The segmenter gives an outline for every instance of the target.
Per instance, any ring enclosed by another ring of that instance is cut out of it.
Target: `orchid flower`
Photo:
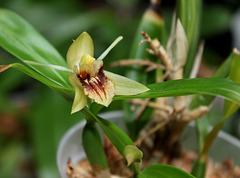
[[[87,102],[87,97],[94,100],[94,102],[98,103],[107,107],[111,103],[112,99],[115,95],[133,95],[138,94],[144,92],[148,90],[148,88],[141,84],[137,82],[122,76],[109,72],[103,70],[103,59],[108,53],[123,37],[118,37],[105,51],[98,59],[94,59],[94,48],[93,41],[89,34],[84,32],[75,40],[74,40],[67,53],[67,63],[69,68],[74,72],[70,74],[69,79],[71,84],[75,90],[75,96],[72,107],[72,114],[80,110],[86,106]]]
[[[93,41],[89,34],[84,31],[77,39],[73,41],[67,53],[67,62],[68,68],[61,66],[49,64],[44,64],[38,63],[31,61],[23,61],[26,63],[33,65],[44,66],[71,73],[69,77],[69,81],[75,90],[75,95],[72,107],[72,113],[77,112],[84,108],[87,104],[87,98],[91,99],[95,102],[99,104],[103,105],[107,107],[112,101],[113,97],[116,95],[135,95],[149,90],[147,87],[135,81],[125,77],[103,70],[103,59],[109,52],[123,37],[118,37],[103,53],[98,59],[94,59],[94,48]]]

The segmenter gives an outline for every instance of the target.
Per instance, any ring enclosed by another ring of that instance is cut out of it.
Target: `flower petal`
[[[94,48],[93,41],[89,34],[87,32],[83,32],[76,40],[74,40],[67,53],[67,63],[70,69],[73,69],[74,64],[75,65],[79,66],[77,65],[79,64],[81,59],[84,54],[90,54],[88,55],[93,56],[94,54]]]
[[[106,71],[104,71],[105,75],[114,82],[115,86],[115,95],[133,95],[137,94],[142,93],[149,90],[147,87],[140,83],[130,79],[113,73]]]
[[[82,90],[76,83],[77,79],[74,73],[73,73],[69,76],[69,80],[72,86],[74,87],[75,91],[75,95],[72,107],[71,115],[72,114],[79,111],[84,108],[87,104],[87,98],[84,94]]]

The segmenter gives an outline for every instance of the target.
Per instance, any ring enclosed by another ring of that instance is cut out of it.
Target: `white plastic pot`
[[[84,126],[86,122],[83,121],[68,130],[61,140],[58,148],[57,157],[57,162],[59,173],[61,178],[67,178],[65,171],[68,159],[70,157],[74,165],[86,157],[82,145],[82,131]],[[224,132],[220,131],[220,132],[213,145],[210,151],[210,156],[213,160],[217,162],[221,162],[228,158],[232,158],[235,165],[240,165],[240,141],[237,139]],[[197,151],[197,138],[196,131],[192,122],[185,130],[182,136],[182,143],[183,149],[189,150],[193,150]],[[126,128],[124,124],[123,117],[123,113],[120,111],[112,111],[114,112],[109,112],[101,114],[100,115],[102,118],[107,119],[120,127],[124,131],[126,131]],[[104,133],[99,129],[101,136]]]

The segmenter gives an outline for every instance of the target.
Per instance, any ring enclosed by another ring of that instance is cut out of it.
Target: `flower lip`
[[[103,64],[102,60],[98,59],[100,60],[95,60],[91,66],[89,66],[89,69],[83,71],[79,70],[79,71],[76,75],[81,84],[81,88],[83,89],[85,95],[89,95],[87,96],[92,99],[96,102],[105,106],[108,106],[111,102],[114,95],[115,89],[115,85],[112,80],[108,79],[105,75],[103,69]],[[87,64],[83,63],[79,65],[80,70],[81,69],[83,65],[84,66]]]
[[[81,77],[80,74],[77,74],[77,77],[81,83],[83,88],[86,88],[88,90],[94,90],[98,96],[102,99],[100,93],[99,94],[98,89],[102,90],[105,97],[106,97],[106,93],[103,86],[104,86],[104,85],[106,78],[104,74],[103,73],[103,65],[99,70],[98,75],[95,79],[94,82],[90,82],[91,78],[90,80],[90,76],[89,74],[85,72],[84,75],[85,78]],[[81,75],[83,75],[82,73]]]

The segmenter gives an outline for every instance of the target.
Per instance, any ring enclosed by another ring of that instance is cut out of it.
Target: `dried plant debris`
[[[92,167],[89,162],[89,161],[85,159],[78,162],[78,163],[75,167],[72,163],[70,158],[69,158],[66,170],[66,175],[67,173],[68,178],[111,178],[118,177],[120,176],[115,176],[110,174],[109,169],[103,169],[99,166],[93,166],[93,169]]]
[[[108,178],[106,177],[115,178],[130,178],[132,175],[131,171],[126,167],[126,162],[109,140],[105,136],[104,141],[104,148],[106,152],[107,158],[109,162],[110,170],[112,175],[100,174],[94,174],[91,166],[88,160],[85,159],[80,161],[77,165],[74,166],[71,161],[71,159],[69,159],[66,170],[66,174],[68,175],[68,178]],[[226,159],[223,163],[219,164],[210,159],[208,159],[206,174],[206,178],[240,178],[240,167],[233,165],[232,159]],[[194,162],[198,157],[198,153],[191,151],[183,151],[179,157],[172,160],[169,164],[184,170],[187,172],[191,172]],[[163,152],[158,151],[154,151],[152,154],[151,159],[148,159],[144,154],[143,163],[143,167],[153,164],[163,164],[165,161],[163,157]]]
[[[138,59],[140,60],[134,59],[124,59],[126,60],[122,60],[114,62],[110,64],[110,67],[125,66],[136,65],[141,66],[145,66],[148,68],[144,71],[146,72],[149,72],[156,69],[160,69],[165,70],[165,67],[162,65],[151,61],[147,59]]]
[[[69,158],[66,170],[66,175],[67,173],[68,178],[93,178],[94,176],[91,165],[90,164],[88,160],[81,160],[78,164],[74,166],[72,163],[71,159]]]
[[[71,159],[69,158],[66,170],[66,175],[67,173],[68,178],[128,178],[132,177],[132,173],[128,167],[126,166],[126,162],[124,158],[121,156],[117,150],[108,139],[107,137],[104,137],[104,149],[107,156],[107,159],[109,164],[110,170],[107,169],[98,171],[95,170],[100,170],[95,167],[94,166],[95,173],[88,160],[85,159],[78,162],[77,165],[73,165]]]
[[[170,73],[173,72],[173,65],[171,60],[167,52],[161,44],[159,40],[158,39],[154,39],[152,40],[147,33],[143,32],[142,33],[144,40],[140,42],[147,42],[150,47],[150,50],[149,48],[145,49],[148,50],[146,51],[155,56],[156,56],[157,59],[161,61],[165,68],[165,73],[162,78],[157,79],[157,83],[158,82],[164,81],[167,77],[168,78]]]

